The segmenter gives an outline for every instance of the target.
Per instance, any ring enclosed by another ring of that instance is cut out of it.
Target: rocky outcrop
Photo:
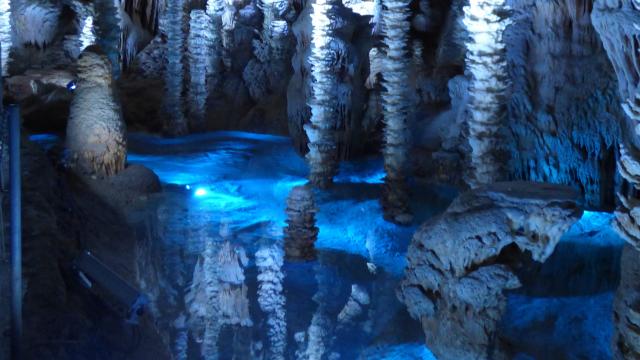
[[[315,215],[317,211],[311,188],[307,186],[297,186],[292,189],[287,199],[287,208],[286,210],[288,226],[284,228],[284,244],[286,257],[290,259],[307,260],[314,259],[316,255],[315,244],[319,230],[316,226]]]
[[[506,306],[506,295],[503,291],[520,287],[520,282],[510,265],[526,254],[536,261],[543,262],[549,257],[563,234],[583,214],[577,203],[579,194],[569,187],[527,182],[504,182],[485,186],[462,194],[453,202],[444,214],[422,225],[414,236],[408,251],[408,263],[398,296],[406,304],[411,315],[421,321],[428,346],[438,359],[477,359],[496,358],[501,349],[495,338],[497,325]]]
[[[85,50],[78,61],[78,84],[72,101],[66,135],[66,146],[70,151],[71,161],[77,166],[79,173],[94,174],[101,176],[107,176],[116,174],[124,168],[126,159],[126,131],[119,104],[116,100],[113,89],[111,66],[109,61],[99,48],[91,46]]]

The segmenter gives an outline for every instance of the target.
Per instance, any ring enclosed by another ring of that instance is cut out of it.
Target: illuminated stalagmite
[[[167,2],[167,6],[161,18],[160,25],[161,31],[167,35],[167,53],[165,75],[164,116],[165,116],[164,127],[164,131],[168,134],[175,136],[183,135],[188,133],[188,127],[184,112],[182,98],[183,80],[184,74],[182,57],[184,49],[185,41],[183,29],[184,9],[184,4],[183,0],[173,0]]]
[[[496,344],[496,330],[507,303],[505,290],[518,288],[521,284],[510,265],[518,262],[520,254],[529,254],[534,261],[543,262],[551,255],[561,237],[583,214],[577,204],[579,193],[568,186],[526,182],[503,182],[484,186],[464,193],[454,200],[445,213],[423,224],[414,236],[408,251],[405,275],[398,292],[400,299],[406,304],[411,315],[422,323],[427,345],[438,359],[445,360],[499,358],[500,344]]]
[[[505,93],[508,87],[506,53],[503,33],[510,22],[507,16],[506,0],[471,0],[468,6],[464,8],[465,15],[463,21],[469,34],[467,42],[466,69],[471,77],[469,88],[469,98],[467,118],[468,130],[468,142],[471,149],[470,160],[470,172],[466,177],[466,182],[473,188],[484,184],[488,184],[501,180],[506,176],[504,168],[506,160],[501,158],[501,130],[504,126],[506,111]]]
[[[312,25],[312,51],[309,61],[312,67],[312,77],[314,82],[312,88],[313,94],[308,104],[311,109],[310,123],[305,124],[304,128],[309,139],[309,151],[306,157],[310,168],[309,179],[312,184],[319,187],[326,187],[331,184],[338,168],[336,136],[337,104],[336,94],[337,88],[337,80],[333,70],[334,52],[330,45],[333,34],[331,22],[331,14],[333,7],[337,5],[335,0],[318,0],[313,4]]]
[[[386,173],[384,190],[382,202],[385,218],[398,223],[407,224],[411,222],[412,218],[409,207],[409,197],[407,185],[408,157],[410,146],[410,131],[411,103],[409,91],[411,58],[408,45],[410,28],[409,16],[410,16],[409,0],[383,0],[382,20],[383,40],[388,49],[382,70],[384,88],[382,95],[384,130],[384,165]]]
[[[205,130],[205,116],[208,94],[207,75],[211,73],[212,62],[213,36],[213,20],[202,10],[193,10],[191,13],[189,38],[188,36],[190,86],[189,84],[189,90],[190,126],[191,130]]]
[[[100,176],[113,175],[124,169],[126,158],[126,131],[119,104],[114,97],[111,64],[105,55],[97,47],[91,46],[82,53],[78,61],[78,82],[74,97],[71,104],[69,120],[67,125],[66,140],[67,147],[70,151],[72,159],[80,171],[86,173],[94,173]]]
[[[600,36],[618,78],[619,91],[622,102],[622,107],[626,115],[626,124],[622,127],[622,135],[619,145],[618,172],[624,180],[621,190],[618,194],[619,205],[615,212],[614,228],[631,246],[624,248],[621,263],[621,280],[614,302],[614,318],[613,355],[616,360],[640,358],[640,330],[638,320],[640,312],[640,270],[637,266],[640,248],[640,199],[637,194],[640,189],[640,58],[637,47],[640,36],[640,3],[631,0],[615,1],[600,1],[595,2],[592,18],[593,24]]]

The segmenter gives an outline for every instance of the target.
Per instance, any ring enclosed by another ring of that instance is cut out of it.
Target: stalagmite
[[[235,35],[234,33],[237,19],[236,18],[237,11],[232,0],[216,0],[223,2],[222,20],[222,46],[223,50],[222,55],[222,59],[226,69],[231,71],[232,63],[232,56],[231,52],[234,45]]]
[[[92,46],[84,50],[78,61],[78,82],[74,97],[71,104],[69,120],[67,126],[66,138],[67,146],[71,154],[72,161],[77,165],[80,172],[105,176],[114,175],[124,169],[126,158],[126,131],[119,104],[114,97],[111,65],[109,61],[99,48]]]
[[[309,140],[309,151],[306,157],[310,169],[309,180],[313,185],[323,188],[331,184],[338,168],[336,136],[337,104],[336,94],[337,88],[337,79],[333,71],[334,51],[330,45],[333,34],[331,22],[331,11],[336,4],[336,0],[318,0],[313,4],[312,25],[312,51],[309,61],[312,67],[311,73],[314,83],[312,96],[309,100],[308,104],[311,109],[310,123],[303,125]]]
[[[469,88],[468,119],[468,142],[471,149],[470,158],[470,171],[465,180],[469,186],[473,188],[505,179],[505,167],[506,161],[501,143],[501,132],[505,125],[506,107],[506,92],[508,88],[507,68],[505,44],[503,37],[505,29],[510,23],[508,16],[508,11],[505,0],[471,0],[468,6],[464,8],[465,15],[463,21],[469,34],[469,38],[466,43],[467,51],[465,65],[467,71],[471,77]]]
[[[167,35],[167,52],[165,76],[164,114],[166,118],[164,122],[164,130],[168,135],[177,136],[188,134],[188,125],[184,113],[182,94],[184,73],[183,64],[183,50],[185,41],[183,29],[184,9],[184,5],[183,0],[177,0],[173,1],[169,1],[160,21],[160,30]]]
[[[285,241],[284,243],[287,259],[309,260],[315,258],[316,253],[315,248],[315,243],[319,230],[316,226],[315,215],[317,211],[312,190],[307,186],[299,186],[292,189],[287,200],[287,208],[286,210],[288,226],[284,229]]]
[[[409,196],[407,184],[408,159],[411,143],[409,130],[412,104],[407,86],[410,82],[411,55],[409,51],[410,11],[408,0],[382,0],[384,7],[381,14],[382,22],[383,40],[387,48],[387,52],[382,71],[384,89],[382,95],[384,130],[384,165],[386,173],[383,196],[381,200],[385,218],[396,223],[407,224],[412,221],[409,205]]]
[[[543,262],[552,254],[561,237],[583,214],[577,203],[580,194],[570,187],[526,182],[505,182],[484,186],[460,195],[442,215],[423,224],[413,237],[407,256],[408,265],[397,295],[407,306],[412,317],[421,321],[427,345],[437,358],[443,360],[500,358],[501,346],[496,341],[496,330],[506,306],[506,290],[518,288],[521,283],[510,266],[529,254],[534,261]]]
[[[188,40],[189,55],[188,53],[190,79],[189,94],[190,116],[189,126],[192,131],[201,131],[205,129],[205,117],[208,94],[207,75],[211,73],[211,67],[213,63],[212,55],[213,41],[213,23],[211,18],[202,10],[194,10],[191,12],[190,29]]]
[[[78,2],[72,2],[72,7],[76,15],[75,26],[77,32],[74,34],[66,35],[64,41],[64,47],[67,54],[73,58],[77,58],[85,48],[96,43],[96,36],[93,22],[95,13],[93,6],[93,4],[85,4]]]

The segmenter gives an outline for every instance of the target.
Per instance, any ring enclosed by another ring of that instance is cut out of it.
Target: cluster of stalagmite
[[[183,72],[183,61],[182,57],[185,41],[183,27],[183,18],[184,4],[183,0],[168,1],[160,22],[161,31],[167,35],[167,45],[165,78],[164,111],[165,120],[164,123],[164,130],[167,134],[175,136],[188,134],[188,127],[182,106]]]
[[[82,53],[78,61],[78,82],[76,91],[70,107],[70,115],[67,126],[66,137],[67,147],[70,151],[71,159],[75,164],[80,172],[102,176],[113,175],[124,169],[126,160],[126,131],[121,112],[120,106],[114,97],[111,64],[98,47],[90,46]]]
[[[287,218],[287,226],[284,230],[285,251],[287,258],[292,259],[306,260],[315,258],[316,254],[315,245],[319,230],[316,226],[315,215],[317,211],[312,190],[309,186],[297,186],[292,189],[288,197],[286,210]]]
[[[189,126],[191,131],[201,131],[205,129],[205,118],[208,93],[207,77],[211,72],[212,63],[213,33],[213,23],[211,17],[203,10],[193,10],[191,13],[190,26],[190,30],[188,38],[188,50],[190,83],[189,90],[189,99],[190,117]]]
[[[520,282],[510,266],[526,253],[536,261],[543,262],[550,256],[561,237],[583,213],[577,204],[579,194],[569,187],[525,182],[506,182],[487,185],[460,195],[442,215],[423,224],[414,236],[408,251],[408,263],[398,295],[407,306],[411,316],[421,321],[428,347],[439,360],[499,358],[500,344],[496,342],[496,329],[506,306],[506,295],[503,291],[520,287]]]
[[[608,56],[617,75],[622,107],[626,115],[626,123],[619,143],[618,172],[623,178],[623,185],[618,194],[619,204],[615,212],[613,227],[631,246],[624,248],[621,263],[621,278],[614,302],[614,333],[612,342],[614,359],[633,359],[640,358],[640,325],[640,269],[638,269],[638,259],[640,248],[640,199],[637,194],[640,189],[640,58],[637,50],[637,45],[640,38],[640,13],[636,2],[631,0],[605,1],[600,0],[595,3],[592,18],[593,24],[599,34]]]
[[[505,43],[503,37],[505,29],[510,23],[505,0],[471,0],[464,10],[465,15],[463,21],[469,34],[469,38],[466,44],[467,49],[465,67],[471,78],[469,86],[469,97],[467,117],[468,131],[468,142],[471,149],[470,158],[470,172],[466,177],[466,182],[473,188],[484,184],[488,184],[501,180],[506,176],[504,168],[506,161],[501,158],[502,147],[501,130],[505,125],[506,111],[506,93],[508,86],[508,78]]]
[[[407,182],[408,160],[410,145],[411,94],[409,92],[411,57],[409,49],[410,18],[410,0],[383,0],[383,9],[381,14],[383,35],[383,40],[387,48],[387,52],[382,70],[383,84],[382,98],[384,129],[384,165],[386,173],[382,204],[385,218],[391,221],[407,225],[412,219],[409,206],[409,196]]]
[[[309,151],[306,157],[310,168],[309,179],[312,184],[319,187],[326,187],[330,185],[338,169],[337,148],[335,131],[337,124],[337,104],[336,93],[338,85],[336,75],[333,71],[335,56],[334,51],[331,47],[331,40],[334,35],[331,22],[333,9],[336,4],[336,0],[318,0],[313,4],[312,25],[312,51],[309,60],[312,67],[311,73],[314,83],[313,94],[308,103],[311,110],[310,122],[304,126],[309,142]]]

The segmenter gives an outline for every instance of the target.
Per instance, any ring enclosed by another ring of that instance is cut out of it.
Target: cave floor
[[[232,325],[222,331],[218,344],[219,358],[254,358],[269,345],[267,320],[257,301],[258,271],[254,255],[261,247],[277,243],[282,235],[272,229],[285,227],[286,196],[294,186],[304,184],[307,170],[304,159],[295,153],[287,138],[236,132],[218,132],[168,139],[140,134],[130,134],[128,162],[147,166],[159,174],[164,192],[149,197],[142,205],[128,210],[128,218],[138,237],[138,278],[143,290],[151,297],[157,325],[172,343],[176,357],[199,358],[200,346],[192,337],[187,343],[181,342],[181,321],[186,314],[184,297],[194,275],[197,259],[203,252],[206,239],[228,240],[245,250],[249,260],[245,271],[252,327],[247,329]],[[287,358],[294,358],[299,347],[293,335],[307,330],[320,301],[327,326],[335,328],[338,315],[348,299],[353,283],[362,286],[370,295],[371,303],[356,320],[338,334],[327,333],[321,353],[340,354],[342,359],[428,359],[433,357],[424,345],[421,325],[411,318],[394,294],[405,265],[405,253],[416,226],[400,227],[382,220],[379,202],[384,173],[380,159],[373,158],[344,163],[332,189],[314,194],[318,208],[317,225],[320,230],[317,243],[318,259],[307,262],[284,262],[287,335]],[[510,295],[507,312],[501,327],[501,335],[520,359],[586,358],[611,359],[609,347],[612,330],[612,298],[617,282],[621,242],[609,227],[609,214],[587,213],[563,239],[553,256],[542,266],[532,266],[521,273],[525,287]],[[453,189],[412,184],[412,204],[418,224],[443,211],[457,193]],[[228,235],[219,229],[229,227]],[[51,139],[40,138],[43,144]]]

